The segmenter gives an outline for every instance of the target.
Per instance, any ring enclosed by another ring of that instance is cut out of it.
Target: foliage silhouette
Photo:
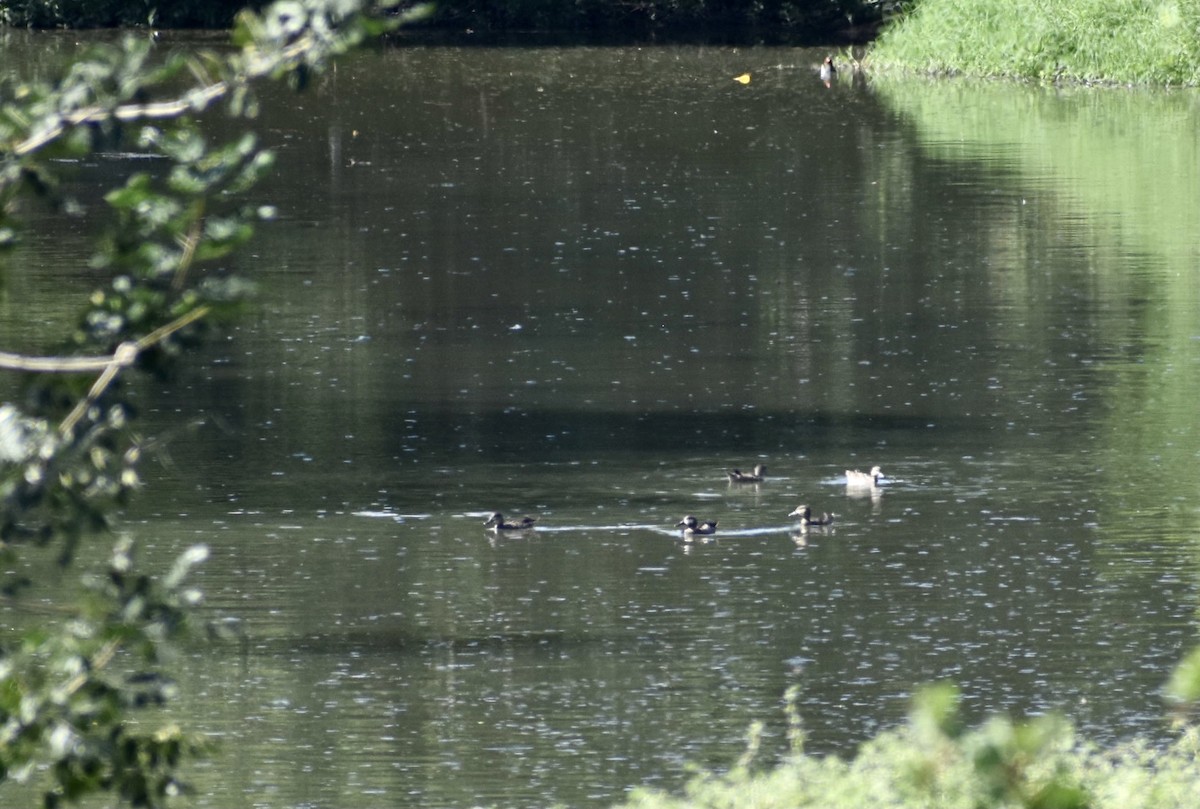
[[[271,219],[272,209],[248,195],[274,161],[248,130],[227,143],[213,143],[205,136],[205,116],[223,113],[248,122],[256,110],[253,85],[264,80],[287,80],[298,88],[339,54],[412,18],[388,6],[348,0],[282,0],[258,13],[247,11],[238,16],[233,51],[160,55],[150,38],[128,36],[118,45],[97,46],[53,80],[33,81],[9,74],[0,79],[0,246],[9,247],[21,239],[23,218],[39,205],[60,217],[78,217],[83,209],[65,190],[62,171],[103,149],[152,155],[154,170],[136,173],[104,196],[107,214],[89,264],[104,282],[83,299],[75,325],[41,358],[0,352],[0,368],[25,375],[23,401],[0,404],[0,551],[9,571],[28,569],[25,563],[47,554],[62,568],[82,567],[82,587],[71,593],[26,574],[8,573],[0,587],[10,600],[36,595],[55,602],[55,613],[0,645],[0,780],[35,780],[44,806],[52,807],[98,794],[134,807],[157,807],[187,790],[179,769],[205,746],[170,720],[169,704],[175,692],[168,663],[171,645],[179,640],[201,595],[187,584],[187,573],[208,555],[202,545],[188,550],[163,577],[139,571],[132,538],[118,537],[107,560],[83,564],[80,546],[106,534],[115,511],[142,486],[138,471],[141,447],[121,381],[134,371],[166,375],[221,319],[235,316],[251,282],[231,274],[221,261],[251,237],[255,223]]]

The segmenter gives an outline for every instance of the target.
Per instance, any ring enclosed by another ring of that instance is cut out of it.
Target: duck
[[[837,71],[831,56],[826,56],[819,68],[819,76],[822,81],[828,84],[836,74]]]
[[[678,528],[682,527],[684,536],[695,535],[712,535],[716,533],[718,521],[714,520],[707,520],[700,523],[694,515],[687,515],[675,526]]]
[[[516,522],[505,522],[503,515],[499,512],[493,512],[485,522],[484,525],[494,531],[505,531],[524,530],[532,528],[537,518],[526,516]]]
[[[834,521],[834,515],[827,513],[823,513],[821,517],[813,517],[810,507],[806,505],[800,505],[787,516],[792,517],[798,517],[802,526],[824,526],[831,525]]]
[[[731,470],[727,474],[731,483],[760,483],[764,481],[766,476],[766,467],[761,464],[757,464],[754,468],[752,473],[745,473],[736,468]]]
[[[877,487],[879,478],[885,476],[879,466],[873,466],[868,474],[858,470],[845,470],[846,480],[848,486],[864,486]]]

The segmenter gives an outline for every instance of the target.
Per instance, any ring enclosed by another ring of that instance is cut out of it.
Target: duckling
[[[806,505],[800,505],[787,516],[792,517],[799,517],[799,521],[802,526],[823,526],[832,525],[835,516],[828,513],[823,513],[821,517],[817,518],[813,517],[810,507]]]
[[[682,527],[684,536],[699,535],[712,535],[716,533],[718,521],[714,520],[707,520],[700,523],[694,515],[687,515],[675,526],[678,528]]]
[[[879,466],[874,466],[868,474],[858,470],[845,470],[847,486],[874,487],[878,486],[878,479],[885,476]]]
[[[737,469],[730,470],[727,474],[731,483],[760,483],[764,481],[766,476],[766,467],[761,464],[757,464],[754,468],[752,473],[745,473]]]
[[[826,56],[819,68],[819,76],[820,80],[828,84],[836,74],[837,70],[833,63],[831,56]]]
[[[532,528],[537,518],[527,516],[523,517],[519,522],[505,522],[503,515],[498,512],[493,512],[485,522],[484,525],[494,531],[501,531],[524,530]]]

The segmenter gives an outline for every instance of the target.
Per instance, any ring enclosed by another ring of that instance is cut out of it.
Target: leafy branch
[[[264,79],[283,79],[300,89],[335,56],[414,17],[421,9],[396,12],[394,0],[281,0],[262,12],[239,14],[231,53],[161,54],[151,40],[128,37],[119,45],[95,47],[51,82],[0,77],[0,248],[17,242],[28,205],[47,205],[59,216],[80,216],[85,209],[63,193],[62,171],[98,149],[138,151],[155,157],[154,172],[137,172],[104,196],[106,222],[89,262],[103,282],[87,295],[75,323],[46,357],[0,352],[0,369],[21,373],[26,381],[24,402],[0,404],[0,558],[12,563],[20,551],[53,548],[62,567],[71,565],[79,542],[108,528],[113,512],[141,486],[137,468],[141,453],[122,383],[132,368],[163,374],[220,319],[235,316],[252,286],[223,267],[221,261],[250,238],[256,223],[272,218],[273,207],[250,201],[247,195],[273,166],[274,157],[248,132],[226,143],[209,143],[202,119],[222,102],[227,115],[248,120],[258,112],[253,87]],[[193,548],[161,579],[137,571],[132,540],[120,539],[103,571],[85,574],[81,598],[62,606],[62,622],[45,621],[15,641],[0,643],[0,780],[46,778],[42,803],[49,808],[99,792],[132,806],[159,807],[184,790],[178,767],[203,749],[167,717],[156,729],[144,730],[133,714],[167,705],[176,690],[165,666],[165,651],[180,638],[200,594],[184,585],[186,574],[208,554],[203,547]],[[10,572],[0,583],[0,594],[13,599],[39,583]]]

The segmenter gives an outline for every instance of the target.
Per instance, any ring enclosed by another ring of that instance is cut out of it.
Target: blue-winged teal
[[[494,531],[503,531],[524,530],[532,528],[537,518],[526,516],[517,522],[506,522],[502,514],[498,512],[493,512],[485,522],[484,525]]]
[[[806,526],[823,526],[832,524],[834,520],[834,516],[824,512],[820,518],[813,517],[810,507],[806,505],[800,505],[787,516],[792,517],[799,517],[800,524]]]
[[[695,516],[691,515],[687,515],[675,526],[678,528],[683,528],[683,535],[712,535],[716,533],[718,522],[715,520],[699,522]]]
[[[745,473],[737,469],[730,470],[727,474],[731,483],[760,483],[764,481],[766,476],[766,467],[760,464],[755,466],[752,473]]]
[[[885,476],[879,466],[874,466],[868,474],[858,470],[845,470],[846,482],[848,486],[866,486],[873,487],[878,485],[878,479]]]

